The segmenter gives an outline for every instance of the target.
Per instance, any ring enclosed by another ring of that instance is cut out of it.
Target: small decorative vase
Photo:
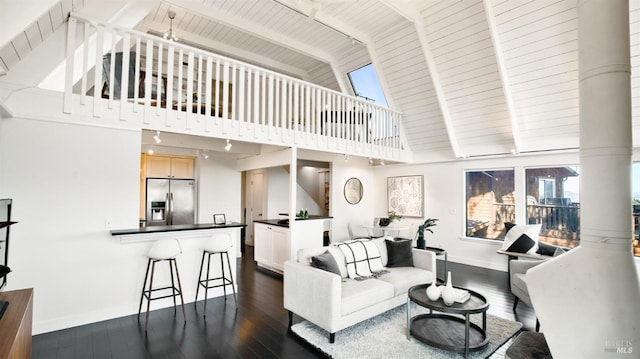
[[[379,221],[379,226],[384,227],[388,226],[390,223],[389,219],[387,218],[380,218]]]
[[[451,277],[451,273],[449,270],[447,277],[447,281],[446,286],[443,287],[441,293],[444,304],[448,306],[452,305],[455,301],[455,293],[454,289],[452,285]]]
[[[437,281],[435,277],[434,278],[432,282],[432,283],[426,290],[427,297],[432,301],[435,301],[439,299],[441,293],[439,288],[437,287],[436,282]]]

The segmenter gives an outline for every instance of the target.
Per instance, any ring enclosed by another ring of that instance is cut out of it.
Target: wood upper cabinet
[[[167,178],[173,178],[190,179],[194,178],[194,159],[186,157],[154,156],[152,155],[147,155],[146,168],[146,177]]]

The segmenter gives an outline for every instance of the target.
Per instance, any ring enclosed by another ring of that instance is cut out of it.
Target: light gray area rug
[[[406,307],[402,305],[385,313],[345,329],[336,333],[335,343],[329,344],[329,333],[305,320],[292,326],[292,331],[300,337],[334,359],[371,358],[444,358],[463,357],[464,354],[438,349],[425,344],[414,338],[407,340],[406,335]],[[487,313],[487,330],[489,337],[489,343],[484,349],[470,353],[468,358],[498,358],[503,357],[508,345],[501,346],[519,332],[522,327],[521,323],[500,318]],[[411,315],[415,315],[429,312],[425,309],[412,304]],[[481,326],[482,315],[471,315],[471,321]]]

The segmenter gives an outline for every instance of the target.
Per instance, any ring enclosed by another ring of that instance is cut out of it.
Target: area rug
[[[335,359],[368,358],[442,358],[463,357],[463,354],[438,349],[425,344],[412,337],[409,341],[406,337],[406,311],[404,305],[340,331],[335,335],[335,343],[329,344],[328,332],[305,320],[292,326],[292,332],[325,354]],[[522,324],[517,322],[500,318],[487,313],[487,331],[490,339],[488,345],[484,349],[469,353],[469,358],[487,358],[520,331]],[[425,309],[414,305],[410,314],[415,315],[429,312]],[[471,321],[481,326],[482,315],[471,315]],[[504,352],[506,348],[502,348],[495,354],[500,357],[499,352]]]

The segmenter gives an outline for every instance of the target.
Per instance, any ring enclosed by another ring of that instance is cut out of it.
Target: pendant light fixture
[[[177,42],[178,38],[176,34],[173,30],[173,25],[172,27],[173,19],[174,19],[176,15],[175,11],[171,10],[168,10],[167,15],[170,20],[170,29],[164,33],[164,34],[163,38],[167,40]]]

